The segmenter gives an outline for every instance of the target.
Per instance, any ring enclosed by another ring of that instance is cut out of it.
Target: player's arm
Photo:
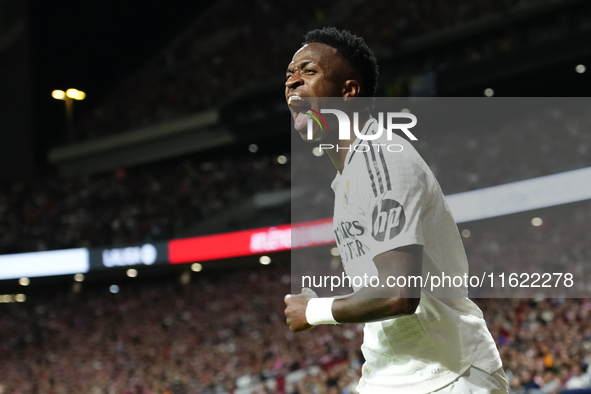
[[[374,258],[380,280],[378,287],[364,287],[352,295],[345,298],[335,299],[331,309],[335,320],[340,323],[364,323],[388,319],[399,316],[414,314],[420,301],[421,290],[420,286],[413,287],[414,282],[407,280],[404,287],[393,286],[395,280],[387,278],[410,277],[420,277],[422,272],[422,263],[423,247],[419,245],[411,245],[382,253]]]
[[[407,280],[405,286],[392,286],[395,282],[387,278],[410,277],[420,277],[422,272],[422,263],[423,247],[419,245],[410,245],[379,254],[373,259],[378,271],[379,285],[375,287],[364,287],[352,294],[344,297],[330,298],[317,298],[313,291],[306,289],[299,295],[286,297],[286,309],[287,323],[291,330],[295,332],[304,331],[313,327],[313,325],[327,323],[364,323],[383,320],[414,313],[420,301],[420,282],[414,288],[415,283]]]

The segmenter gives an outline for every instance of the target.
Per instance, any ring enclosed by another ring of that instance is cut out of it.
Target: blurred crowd
[[[561,289],[539,287],[535,289],[514,289],[534,298],[525,299],[513,298],[477,299],[500,351],[510,384],[510,394],[558,393],[573,389],[591,388],[591,298],[546,298],[544,294],[565,294]],[[552,208],[552,214],[541,212],[542,221],[533,226],[525,217],[513,221],[507,220],[502,230],[484,226],[474,226],[470,233],[463,231],[465,247],[470,265],[470,274],[478,276],[481,272],[528,273],[570,273],[574,279],[570,288],[574,290],[571,296],[580,297],[589,294],[587,268],[591,258],[591,235],[588,224],[591,219],[591,201],[585,201],[568,208]],[[498,288],[493,292],[489,291],[487,295],[498,297],[508,293]],[[477,295],[479,289],[472,289],[470,295]],[[533,286],[533,279],[526,283]],[[461,227],[471,227],[467,224]]]
[[[109,173],[69,177],[50,176],[34,182],[10,184],[0,187],[0,254],[32,251],[95,246],[121,246],[174,238],[181,232],[232,205],[259,192],[293,189],[312,185],[311,195],[291,201],[292,221],[331,217],[334,195],[330,185],[336,172],[328,157],[313,157],[308,145],[301,143],[302,151],[293,150],[293,155],[286,154],[284,165],[278,162],[279,155],[259,154],[237,155],[211,159],[201,157],[181,158],[129,168],[121,168]],[[489,187],[591,166],[591,134],[587,131],[591,125],[591,113],[587,102],[577,101],[568,106],[564,103],[526,116],[509,117],[501,123],[477,122],[475,127],[459,127],[453,122],[422,133],[414,145],[436,176],[446,195]]]
[[[121,285],[120,293],[112,294],[105,288],[41,298],[22,304],[0,305],[0,346],[3,352],[0,367],[0,391],[5,394],[90,392],[96,394],[137,393],[227,393],[242,389],[264,393],[305,393],[305,387],[323,384],[330,378],[346,385],[357,380],[358,375],[345,373],[348,379],[346,384],[340,367],[331,372],[296,379],[290,374],[310,366],[336,364],[355,358],[352,362],[359,363],[360,331],[356,326],[338,328],[320,327],[311,335],[296,335],[285,326],[283,296],[289,292],[289,269],[270,269],[265,271],[229,273],[219,276],[193,277],[193,283],[182,285],[172,282],[156,284]]]
[[[591,304],[590,299],[544,299],[540,300],[508,299],[488,299],[478,302],[488,322],[488,327],[497,342],[510,385],[510,394],[548,394],[565,392],[576,389],[591,388]]]
[[[365,38],[371,46],[385,55],[390,55],[399,49],[399,44],[405,40],[428,36],[441,31],[449,31],[461,27],[466,28],[495,21],[503,23],[521,12],[525,13],[539,5],[553,3],[542,0],[510,0],[500,1],[488,0],[469,2],[451,0],[431,0],[418,3],[410,1],[396,1],[379,3],[372,7],[367,7],[360,1],[350,14],[356,17],[348,19],[346,28]],[[544,44],[561,39],[571,34],[591,29],[591,8],[587,5],[572,13],[562,11],[549,13],[543,22],[537,21],[533,23],[523,22],[517,27],[508,23],[507,27],[490,30],[486,35],[472,37],[462,41],[459,45],[446,45],[435,47],[425,55],[425,60],[412,67],[413,72],[439,71],[453,65],[484,60],[490,57]],[[392,81],[382,81],[388,86]],[[394,20],[391,15],[396,15]]]
[[[552,99],[545,100],[536,110],[512,116],[501,117],[501,122],[489,113],[481,120],[470,121],[461,127],[452,121],[435,128],[430,128],[427,135],[421,135],[415,146],[437,178],[445,194],[451,194],[534,178],[591,166],[591,135],[588,131],[591,126],[591,102],[587,101],[556,99],[556,105],[552,104]],[[510,99],[497,110],[507,109],[506,103],[513,103],[516,108],[526,108],[529,104],[519,99]]]
[[[173,238],[177,231],[185,229],[219,212],[225,207],[243,198],[250,197],[256,192],[289,189],[289,163],[279,164],[276,156],[252,155],[213,160],[193,159],[178,159],[131,168],[120,168],[112,172],[85,176],[63,177],[49,177],[33,182],[10,184],[0,188],[0,254],[33,251],[94,246],[123,246],[163,239]]]
[[[138,393],[151,394],[215,393],[354,394],[363,359],[359,350],[362,339],[362,325],[318,326],[308,333],[293,334],[285,326],[283,296],[290,292],[293,271],[277,262],[259,270],[183,274],[178,282],[172,279],[156,282],[146,278],[120,284],[119,293],[110,293],[106,284],[89,283],[65,292],[46,293],[42,296],[31,295],[24,304],[0,304],[0,345],[3,358],[0,364],[0,391],[5,394],[89,392],[95,394]],[[548,298],[541,293],[532,298],[476,298],[500,351],[513,394],[558,393],[568,389],[591,388],[591,299],[567,298]],[[472,274],[479,269],[525,270],[532,269],[536,272],[569,272],[575,274],[575,282],[586,282],[584,272],[591,259],[591,239],[587,230],[591,214],[591,202],[581,202],[567,210],[555,208],[542,215],[544,222],[540,227],[521,221],[472,227],[471,236],[463,235]],[[328,273],[338,274],[341,269],[328,252],[331,247],[315,248],[308,257]]]
[[[544,2],[541,0],[505,0],[501,1],[487,0],[472,2],[465,2],[457,0],[431,0],[418,3],[417,2],[403,1],[382,2],[370,8],[362,2],[358,2],[350,13],[356,16],[348,21],[350,29],[370,42],[382,47],[394,44],[402,40],[427,34],[451,28],[494,15],[505,14],[511,10],[522,8],[531,4]],[[373,23],[367,23],[370,19]],[[394,20],[391,15],[395,15]]]
[[[493,115],[492,111],[502,111],[512,104],[514,108],[525,108],[530,105],[520,99],[506,99],[501,106],[493,106],[475,115],[471,113],[472,108],[462,113],[457,109],[468,102],[442,98],[441,104],[453,106],[448,118],[440,118],[440,109],[434,120],[429,118],[429,114],[418,113],[417,117],[423,121],[435,123],[423,128],[417,127],[418,141],[412,143],[436,177],[445,195],[464,192],[590,167],[591,157],[591,102],[585,99],[544,99],[538,103],[536,109],[526,113],[500,117]],[[334,199],[334,193],[330,187],[335,174],[334,166],[326,156],[310,159],[310,152],[307,146],[294,144],[292,162],[292,188],[310,188],[308,197],[292,201],[292,217],[303,220],[308,220],[332,216]],[[459,118],[469,113],[476,118],[460,123]],[[478,106],[486,97],[469,102],[472,107]]]
[[[406,0],[383,2],[368,8],[364,2],[333,2],[322,0],[305,7],[295,3],[280,3],[263,0],[252,0],[240,2],[226,0],[219,3],[197,18],[189,28],[142,69],[116,89],[100,108],[81,119],[78,129],[79,138],[88,139],[168,121],[219,105],[253,87],[260,87],[271,82],[281,90],[281,77],[287,64],[307,31],[321,26],[332,25],[347,29],[365,38],[378,54],[391,53],[401,40],[460,25],[532,3],[541,3],[547,0],[489,0],[473,2],[434,0],[419,3]],[[460,61],[472,61],[516,48],[524,39],[526,43],[556,39],[569,32],[570,27],[560,28],[551,23],[539,25],[523,36],[504,32],[497,37],[488,37],[483,41],[473,42],[457,51],[432,58],[412,68],[413,75],[442,69],[449,63]],[[591,28],[591,9],[586,13],[577,13],[576,30]],[[396,81],[382,80],[382,95],[387,94]]]
[[[279,263],[258,270],[217,273],[194,273],[178,283],[172,279],[155,283],[146,278],[120,284],[120,292],[109,293],[107,285],[85,284],[71,292],[31,297],[23,304],[0,304],[0,392],[6,394],[90,392],[94,394],[191,394],[195,393],[270,394],[353,394],[364,359],[359,351],[362,339],[362,325],[319,326],[306,333],[292,334],[285,325],[283,296],[290,292],[290,270]],[[476,298],[500,351],[513,394],[567,393],[571,389],[591,388],[591,299],[537,297],[531,298]],[[585,269],[591,260],[589,233],[585,231],[591,218],[591,205],[588,201],[571,210],[548,215],[543,225],[534,228],[528,223],[473,227],[471,237],[463,238],[469,259],[475,265],[510,268],[523,262],[523,267],[535,267],[538,272],[573,271],[578,281],[577,267]],[[337,273],[340,264],[332,264],[327,248],[316,248],[315,262]]]
[[[464,234],[464,242],[470,264],[470,274],[480,277],[484,273],[503,273],[507,274],[536,273],[540,274],[551,273],[571,273],[574,281],[568,292],[548,288],[542,289],[546,294],[550,291],[557,296],[564,295],[583,297],[591,295],[591,279],[587,265],[591,258],[591,233],[588,228],[591,217],[591,199],[584,202],[576,203],[575,207],[559,207],[551,208],[553,215],[546,215],[537,213],[529,215],[524,214],[503,232],[484,229],[477,225],[465,224],[459,225],[467,230]],[[492,295],[501,296],[535,296],[535,289],[503,289],[503,294],[498,288],[485,290],[475,289],[471,294],[483,297]],[[530,223],[531,218],[540,215],[539,221],[534,225]],[[525,276],[521,280],[528,284],[533,284],[533,278],[525,281]],[[554,288],[557,276],[551,281]],[[545,281],[540,279],[539,284]]]

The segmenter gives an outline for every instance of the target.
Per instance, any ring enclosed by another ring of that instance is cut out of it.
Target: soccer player
[[[507,382],[498,351],[480,310],[467,296],[467,288],[450,286],[437,297],[409,282],[398,286],[359,286],[351,296],[319,299],[311,289],[303,289],[302,294],[285,296],[287,324],[294,333],[308,330],[319,324],[365,323],[362,351],[365,359],[358,388],[359,393],[507,393]],[[311,140],[344,148],[326,150],[338,172],[331,186],[335,192],[334,217],[335,234],[345,271],[349,277],[362,275],[377,276],[382,284],[390,277],[412,277],[434,275],[462,276],[468,272],[468,263],[457,228],[438,183],[427,165],[408,141],[396,135],[389,141],[384,133],[375,141],[360,140],[352,131],[350,140],[340,140],[336,131],[314,126]],[[285,96],[293,116],[295,129],[307,140],[308,113],[325,97],[339,97],[344,102],[375,96],[378,73],[376,58],[362,38],[334,28],[309,31],[302,47],[295,53],[287,68]],[[359,113],[359,128],[364,135],[374,135],[380,126],[367,109]],[[404,148],[395,154],[375,147],[380,145],[398,144]],[[366,145],[358,150],[350,148],[357,145]]]

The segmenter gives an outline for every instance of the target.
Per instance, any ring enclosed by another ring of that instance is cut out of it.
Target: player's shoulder
[[[348,157],[345,166],[351,166],[359,173],[363,173],[372,169],[388,173],[395,173],[399,174],[412,173],[416,175],[425,171],[427,166],[423,159],[410,142],[404,138],[394,133],[388,137],[384,131],[376,140],[358,140],[357,145],[353,146],[351,154]]]
[[[430,193],[433,183],[432,174],[428,167],[411,143],[402,137],[394,134],[389,138],[384,134],[374,140],[357,141],[360,145],[354,149],[348,157],[349,163],[346,163],[346,182],[350,182],[350,189],[353,195],[364,196],[361,200],[373,199],[391,193],[398,195],[409,193],[415,195]]]

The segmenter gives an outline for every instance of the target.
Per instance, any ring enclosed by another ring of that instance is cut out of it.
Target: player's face
[[[319,43],[312,43],[304,46],[295,53],[286,71],[285,96],[294,121],[294,126],[304,140],[307,140],[307,129],[308,113],[312,109],[318,112],[318,98],[327,97],[342,97],[343,74],[347,67],[346,63],[338,56],[335,48]],[[327,137],[315,125],[313,140],[317,141]]]

